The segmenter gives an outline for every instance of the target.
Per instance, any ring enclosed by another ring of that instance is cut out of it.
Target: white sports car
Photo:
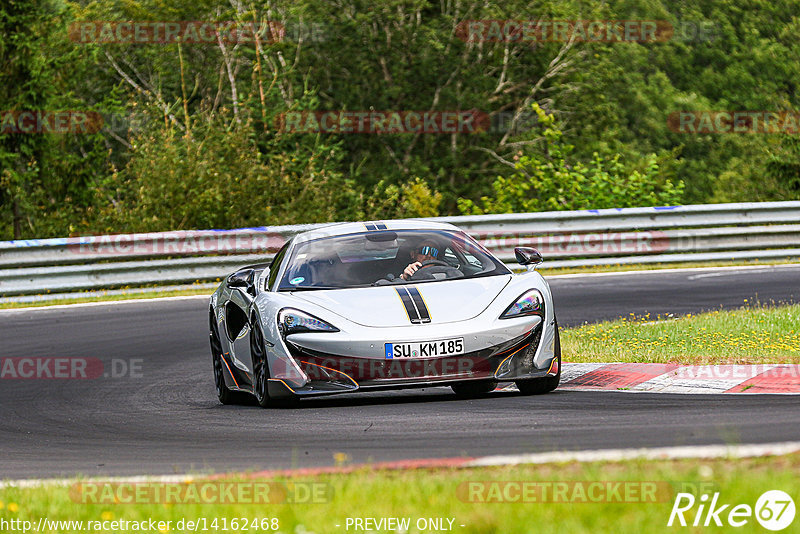
[[[515,248],[517,260],[529,270],[517,275],[472,238],[453,225],[415,220],[337,224],[299,234],[288,241],[269,264],[247,266],[230,275],[211,296],[209,314],[214,376],[219,401],[226,404],[255,399],[262,406],[305,397],[379,389],[449,385],[459,395],[474,396],[491,392],[498,382],[515,382],[522,394],[548,393],[558,386],[560,378],[560,339],[550,289],[544,278],[531,267],[543,260],[533,248]]]

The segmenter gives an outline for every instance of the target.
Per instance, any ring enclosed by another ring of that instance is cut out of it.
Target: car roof
[[[459,228],[449,223],[436,222],[414,219],[400,219],[398,220],[374,221],[339,223],[313,229],[296,235],[294,239],[294,243],[299,243],[314,240],[319,238],[353,234],[371,231],[392,230],[396,231],[403,230],[434,230],[463,231]]]

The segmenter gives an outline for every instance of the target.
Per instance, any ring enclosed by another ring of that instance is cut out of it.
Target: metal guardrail
[[[505,262],[514,262],[514,246],[532,246],[539,249],[545,258],[544,266],[553,268],[578,266],[647,263],[696,262],[727,260],[800,258],[800,202],[774,202],[592,210],[473,216],[442,217],[430,219],[455,224],[474,236]],[[19,295],[129,286],[175,284],[219,279],[240,266],[267,260],[294,234],[328,224],[319,224],[226,230],[191,231],[10,241],[0,243],[0,295]]]

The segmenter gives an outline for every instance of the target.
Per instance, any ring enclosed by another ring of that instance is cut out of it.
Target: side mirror
[[[253,269],[245,269],[236,272],[232,274],[227,278],[226,283],[227,287],[232,288],[246,288],[251,284],[251,280],[253,273]]]
[[[536,249],[528,247],[516,247],[514,250],[517,262],[522,265],[537,265],[543,262],[543,257]]]

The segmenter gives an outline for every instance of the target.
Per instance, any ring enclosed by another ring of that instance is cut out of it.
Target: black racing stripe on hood
[[[421,320],[416,308],[412,300],[405,287],[396,287],[396,291],[400,298],[405,308],[408,317],[411,323],[417,324],[421,322]]]
[[[430,322],[431,320],[430,314],[428,309],[419,291],[416,287],[412,286],[407,288],[407,292],[408,291],[418,311],[420,316],[421,322]]]

